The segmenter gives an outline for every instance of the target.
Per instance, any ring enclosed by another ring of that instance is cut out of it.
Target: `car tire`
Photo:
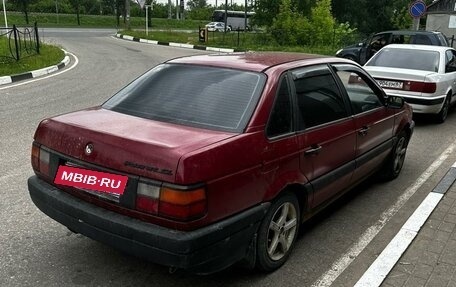
[[[447,118],[450,107],[450,102],[451,98],[450,95],[446,95],[448,96],[446,97],[443,105],[440,111],[436,116],[436,119],[437,123],[444,123]]]
[[[380,173],[380,179],[387,181],[397,178],[401,171],[404,163],[408,144],[409,138],[406,132],[402,131],[398,136],[395,144],[391,152]]]
[[[288,258],[294,245],[298,234],[300,221],[300,210],[298,201],[295,195],[291,193],[285,193],[275,200],[260,225],[257,238],[257,255],[256,266],[258,270],[269,272],[276,270],[284,264]]]

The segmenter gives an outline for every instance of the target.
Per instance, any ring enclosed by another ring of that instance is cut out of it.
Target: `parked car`
[[[46,214],[70,229],[123,251],[171,267],[199,273],[208,273],[223,269],[241,260],[264,271],[276,270],[287,260],[295,243],[301,222],[374,173],[386,179],[396,178],[402,169],[408,144],[414,128],[411,108],[399,97],[387,97],[381,87],[358,65],[345,59],[283,53],[237,53],[225,55],[203,55],[173,59],[157,66],[138,78],[100,106],[45,119],[39,124],[34,137],[31,160],[35,175],[29,178],[28,187],[33,203]]]
[[[225,30],[225,24],[222,22],[211,22],[205,25],[208,31],[213,31],[224,32]],[[231,31],[231,27],[229,26],[227,26],[226,29],[227,32]]]
[[[456,103],[456,50],[450,47],[440,47],[424,45],[389,45],[381,50],[365,64],[365,68],[377,81],[385,90],[388,95],[401,96],[412,106],[414,113],[434,114],[438,122],[442,123],[446,120],[450,106]]]
[[[395,30],[397,31],[388,31],[377,33],[360,43],[346,47],[337,51],[335,56],[346,58],[361,64],[362,65],[366,63],[373,55],[383,47],[390,44],[417,44],[443,46],[449,46],[446,37],[441,32],[425,31]]]

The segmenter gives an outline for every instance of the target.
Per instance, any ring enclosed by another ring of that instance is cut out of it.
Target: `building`
[[[451,37],[456,37],[456,0],[438,0],[435,1],[427,7],[427,11],[426,30],[431,31],[439,31],[446,35],[450,40],[451,44]],[[454,41],[454,45],[456,45],[456,41]]]

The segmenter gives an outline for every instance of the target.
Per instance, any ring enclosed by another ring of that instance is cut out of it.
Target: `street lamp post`
[[[55,0],[55,4],[57,17],[57,24],[59,24],[59,13],[58,6],[58,2],[59,1]]]
[[[5,0],[3,0],[3,10],[4,14],[5,28],[8,28],[7,20],[6,9]]]
[[[146,35],[148,35],[148,13],[149,7],[152,7],[152,3],[151,5],[144,5],[144,6],[146,10],[146,16],[145,14],[146,20],[146,28],[145,26],[146,31]]]

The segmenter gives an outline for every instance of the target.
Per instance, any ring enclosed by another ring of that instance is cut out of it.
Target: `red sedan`
[[[399,97],[387,96],[374,80],[358,65],[344,59],[302,54],[274,53],[243,53],[237,54],[184,57],[168,61],[151,69],[100,106],[43,120],[36,129],[32,151],[32,164],[35,175],[28,179],[29,194],[36,206],[49,216],[72,230],[131,254],[168,266],[200,273],[208,273],[223,269],[243,259],[262,270],[271,271],[280,267],[288,258],[295,242],[301,222],[374,173],[388,180],[399,176],[414,127],[411,108]]]

